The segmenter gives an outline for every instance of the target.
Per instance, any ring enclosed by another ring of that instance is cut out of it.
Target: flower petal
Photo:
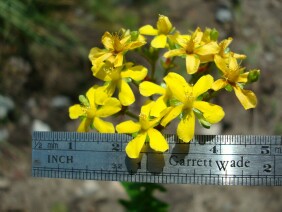
[[[202,94],[211,88],[214,81],[212,76],[210,75],[205,75],[201,77],[196,83],[193,87],[193,96],[196,97],[200,96]]]
[[[158,20],[157,23],[157,28],[159,32],[160,33],[167,34],[171,31],[172,27],[172,25],[170,21],[167,16],[160,15]]]
[[[118,86],[119,92],[118,97],[122,105],[127,106],[132,104],[135,100],[134,94],[133,93],[130,87],[127,82],[125,82],[122,78],[120,81],[119,79]]]
[[[233,57],[229,57],[229,69],[234,70],[238,70],[240,68],[238,64],[237,59]]]
[[[98,105],[103,105],[105,104],[105,100],[112,96],[115,91],[116,87],[116,82],[112,81],[103,86],[97,87],[95,94],[95,103]]]
[[[119,100],[115,98],[108,98],[104,101],[104,105],[99,108],[96,112],[95,115],[98,117],[107,117],[112,115],[120,111],[121,109],[121,105]]]
[[[221,121],[225,114],[222,108],[222,107],[219,106],[214,104],[202,101],[195,101],[194,103],[194,107],[202,112],[204,117],[209,123],[213,124],[218,122]]]
[[[144,79],[146,77],[148,70],[144,66],[138,65],[139,66],[134,66],[129,68],[124,71],[121,72],[121,77],[124,78],[130,78],[136,81],[140,81]]]
[[[226,85],[227,87],[228,82],[226,80],[222,79],[219,79],[217,80],[213,83],[212,88],[214,91],[217,91],[225,87]]]
[[[245,73],[239,75],[238,80],[237,78],[237,82],[245,83],[249,80],[248,79],[249,72],[245,72]]]
[[[225,74],[229,72],[229,69],[224,59],[221,57],[217,55],[215,55],[214,60],[215,63],[218,68]]]
[[[181,120],[177,127],[177,134],[179,138],[185,142],[188,142],[192,140],[194,136],[195,126],[195,116],[193,112],[192,111],[188,114],[182,119]]]
[[[93,123],[96,130],[101,133],[114,133],[115,131],[114,125],[110,122],[105,121],[97,117],[95,117]]]
[[[161,125],[165,127],[166,125],[174,119],[182,112],[183,106],[184,105],[179,105],[177,106],[172,108],[164,117],[161,121]]]
[[[113,39],[112,35],[108,32],[105,32],[103,36],[102,37],[102,42],[106,49],[113,50],[114,48],[113,43]]]
[[[156,151],[165,152],[169,147],[167,142],[163,135],[157,130],[153,128],[152,128],[147,131],[148,132],[149,140],[150,138],[149,143],[151,148]]]
[[[144,144],[146,139],[147,133],[140,133],[142,134],[138,134],[137,137],[136,137],[128,143],[125,149],[126,152],[129,158],[138,158],[140,154],[142,148]]]
[[[193,74],[197,72],[200,64],[200,60],[196,55],[192,54],[188,54],[187,56],[186,54],[186,69],[188,74]]]
[[[168,51],[164,54],[164,57],[167,58],[177,56],[185,55],[185,53],[186,53],[184,49],[180,48],[182,49],[175,49]]]
[[[138,123],[131,121],[133,120],[129,120],[124,122],[123,122],[117,125],[116,128],[117,132],[120,133],[133,133],[137,132],[141,129],[141,125]]]
[[[256,96],[252,91],[248,90],[244,90],[237,86],[235,86],[233,87],[236,95],[238,99],[243,106],[245,110],[253,108],[255,108],[257,104],[257,100]]]
[[[194,53],[200,55],[204,55],[217,54],[219,51],[219,47],[217,43],[215,42],[212,42],[208,43],[199,47],[194,49]]]
[[[76,104],[70,107],[69,108],[69,117],[72,119],[76,119],[80,117],[81,116],[85,115],[85,114],[82,108],[82,107],[84,107],[79,104]]]
[[[117,54],[114,60],[114,67],[117,67],[122,66],[123,62],[123,52],[121,52]]]
[[[145,103],[141,108],[141,114],[143,114],[148,117],[150,116],[151,109],[155,103],[154,101],[149,101],[145,102]]]
[[[162,111],[166,109],[167,107],[166,103],[166,99],[164,95],[162,96],[160,96],[156,101],[151,110],[151,111],[150,115],[155,117],[159,117]]]
[[[175,98],[182,102],[185,102],[186,100],[185,90],[188,90],[190,87],[184,78],[180,75],[176,73],[170,72],[165,78],[164,76],[164,80],[169,88],[173,96],[175,96]]]
[[[152,35],[153,36],[158,34],[158,30],[153,28],[151,25],[146,25],[142,27],[139,29],[140,34],[148,35]]]
[[[162,87],[154,83],[147,81],[145,81],[139,84],[139,90],[141,94],[142,95],[147,97],[152,95],[155,94],[164,94],[165,92],[165,88]]]
[[[88,132],[89,127],[92,119],[86,118],[84,118],[81,122],[77,129],[77,132]]]
[[[105,68],[107,68],[104,62],[102,62],[96,65],[93,65],[91,69],[93,74],[93,76],[94,76],[99,79],[103,81],[110,81],[111,79],[111,78],[106,71],[107,69]]]
[[[167,40],[167,36],[162,34],[156,36],[155,37],[151,42],[151,46],[155,48],[164,48],[166,46]]]
[[[95,101],[95,97],[96,87],[92,86],[94,87],[92,87],[87,91],[86,96],[90,104],[91,109],[92,108],[96,108]]]

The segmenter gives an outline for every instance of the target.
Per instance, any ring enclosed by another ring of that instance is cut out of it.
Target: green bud
[[[129,34],[131,34],[131,39],[132,41],[136,41],[139,35],[139,32],[137,31],[133,31]]]
[[[232,86],[229,84],[226,86],[225,85],[225,90],[229,92],[232,92],[233,90]]]
[[[258,81],[258,80],[260,76],[260,70],[254,69],[255,70],[251,70],[248,75],[248,83],[252,83]]]
[[[88,106],[90,106],[89,103],[88,99],[83,95],[79,95],[79,100],[81,104],[87,107]]]
[[[219,35],[218,31],[214,28],[213,28],[210,33],[210,36],[211,40],[216,41],[217,41]]]

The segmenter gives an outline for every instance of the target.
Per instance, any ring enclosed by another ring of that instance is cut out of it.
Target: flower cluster
[[[160,15],[157,22],[156,27],[147,24],[136,31],[122,29],[116,33],[106,32],[102,38],[103,48],[92,48],[89,55],[91,63],[93,76],[103,81],[100,86],[95,85],[88,90],[85,96],[79,96],[80,104],[75,104],[69,108],[69,114],[71,119],[81,118],[81,122],[78,128],[78,132],[86,132],[90,129],[95,129],[101,133],[124,133],[131,134],[133,138],[126,147],[126,153],[131,158],[138,158],[145,141],[149,143],[150,147],[156,151],[163,152],[169,148],[167,142],[163,136],[161,130],[168,126],[171,121],[178,118],[177,135],[184,143],[193,140],[196,118],[203,127],[208,128],[212,125],[222,120],[225,114],[222,107],[211,102],[212,98],[216,96],[221,89],[234,92],[244,109],[256,108],[257,98],[252,91],[244,89],[246,85],[254,82],[258,79],[260,71],[256,69],[247,72],[240,64],[247,56],[232,52],[229,47],[233,38],[228,38],[222,41],[218,42],[218,31],[208,28],[203,31],[199,28],[189,34],[182,34],[174,28],[168,17]],[[136,98],[132,87],[136,87],[141,95],[148,98],[141,107],[139,116],[130,111],[130,106],[135,102]],[[138,53],[148,60],[148,68],[144,66],[127,60],[127,53],[133,51]],[[100,119],[113,115],[128,115],[129,119],[114,126],[111,122]],[[185,63],[185,73],[183,77],[177,65],[182,59]],[[219,70],[214,73],[214,69]]]

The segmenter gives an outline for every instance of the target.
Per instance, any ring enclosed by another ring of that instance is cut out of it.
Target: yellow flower
[[[171,92],[175,99],[170,111],[166,113],[164,117],[161,122],[161,126],[165,126],[171,121],[175,118],[180,115],[181,120],[177,128],[177,134],[179,138],[185,142],[189,142],[193,138],[194,134],[195,122],[195,115],[203,125],[208,125],[216,123],[220,121],[224,117],[224,113],[223,109],[219,106],[214,104],[199,100],[198,101],[198,97],[210,89],[213,83],[213,77],[209,75],[202,76],[196,83],[194,86],[190,85],[186,81],[181,75],[171,72],[164,78],[164,79]]]
[[[121,109],[121,105],[119,101],[115,98],[106,98],[100,106],[95,100],[95,96],[100,95],[100,92],[97,91],[97,87],[92,87],[87,91],[86,96],[88,98],[82,97],[82,104],[75,104],[69,108],[69,115],[71,119],[76,119],[81,117],[82,120],[77,130],[79,132],[86,132],[89,130],[89,126],[93,126],[98,132],[103,133],[114,133],[115,129],[112,123],[104,121],[101,119],[112,115],[120,111]]]
[[[123,66],[115,67],[112,63],[106,62],[101,62],[98,67],[96,66],[92,66],[92,71],[94,76],[106,82],[105,85],[97,89],[104,91],[108,96],[112,96],[117,87],[119,91],[118,93],[118,97],[122,105],[127,106],[132,104],[135,100],[133,92],[128,84],[129,80],[140,81],[146,77],[147,73],[147,69],[140,65],[135,66],[131,63],[127,63]],[[97,102],[101,102],[105,98],[102,94],[97,98]]]
[[[219,50],[220,48],[218,55],[225,59],[228,59],[231,55],[233,58],[240,59],[245,59],[246,57],[246,55],[242,54],[238,54],[230,51],[228,46],[230,45],[233,39],[230,37],[224,40],[219,43]]]
[[[218,53],[219,49],[218,44],[214,41],[213,41],[206,43],[202,42],[203,32],[201,32],[200,28],[197,28],[195,32],[190,36],[191,35],[179,35],[176,39],[176,44],[180,46],[179,47],[178,49],[174,49],[169,51],[164,54],[164,57],[169,58],[167,57],[181,56],[185,56],[186,60],[186,69],[188,74],[193,74],[197,72],[199,67],[200,63],[203,63],[208,62],[207,58],[213,58],[207,56],[213,55]]]
[[[147,81],[145,81],[139,84],[139,88],[140,94],[147,97],[155,94],[159,94],[161,95],[156,101],[151,110],[151,115],[157,117],[159,117],[162,111],[166,109],[167,107],[167,102],[169,99],[171,95],[169,88],[165,87],[163,87],[154,83]]]
[[[157,22],[157,29],[150,25],[146,25],[140,28],[139,31],[142,34],[146,35],[150,35],[155,36],[153,40],[151,42],[151,46],[155,48],[163,48],[166,46],[167,42],[167,37],[171,32],[173,29],[172,25],[168,17],[161,15],[159,15],[159,18]]]
[[[167,142],[163,136],[158,130],[154,129],[159,123],[160,120],[166,111],[162,112],[159,117],[152,118],[150,113],[151,109],[156,102],[150,101],[145,104],[145,105],[141,107],[141,112],[139,116],[139,122],[134,122],[130,120],[121,123],[116,126],[117,133],[137,134],[137,136],[130,141],[127,145],[125,150],[129,158],[138,158],[145,141],[149,142],[150,147],[156,151],[164,152],[164,151],[168,150],[169,146],[168,146]]]
[[[248,82],[248,78],[249,72],[244,72],[244,68],[240,67],[240,66],[237,62],[236,58],[235,58],[231,56],[228,58],[228,62],[219,56],[217,54],[215,57],[215,63],[220,70],[221,70],[223,74],[222,79],[219,79],[213,83],[212,89],[216,91],[226,87],[228,85],[232,86],[235,92],[235,94],[242,105],[246,110],[251,108],[255,108],[257,104],[257,100],[256,96],[253,92],[249,90],[245,90],[242,88],[244,83]]]
[[[114,64],[115,67],[121,66],[123,63],[123,58],[125,53],[129,50],[131,50],[139,47],[145,44],[146,43],[143,39],[138,36],[137,35],[137,39],[132,37],[132,33],[131,35],[129,31],[124,31],[124,30],[120,33],[110,34],[109,32],[105,32],[102,38],[102,42],[105,48],[106,49],[100,49],[96,47],[91,49],[89,56],[90,61],[91,61],[94,66],[106,60],[107,60]]]

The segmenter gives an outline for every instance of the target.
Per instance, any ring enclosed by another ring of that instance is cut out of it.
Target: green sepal
[[[136,41],[138,39],[139,33],[138,31],[132,31],[130,32],[131,38],[132,41]]]
[[[233,90],[232,86],[229,84],[225,86],[225,90],[229,92],[232,92]]]
[[[199,122],[203,127],[208,129],[210,128],[212,124],[207,121],[203,115],[203,113],[199,110],[194,108],[193,111]]]
[[[218,31],[214,28],[213,28],[210,33],[210,36],[211,40],[216,41],[217,41],[219,35]]]
[[[79,100],[81,104],[87,107],[91,106],[90,105],[88,99],[83,95],[79,95]]]
[[[255,70],[251,70],[248,75],[248,83],[252,83],[258,81],[258,80],[260,77],[260,70],[254,69]]]

